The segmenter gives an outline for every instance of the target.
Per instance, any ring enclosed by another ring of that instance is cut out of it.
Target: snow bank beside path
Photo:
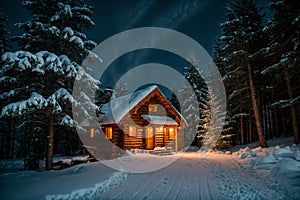
[[[97,183],[94,187],[81,189],[71,192],[73,193],[68,194],[48,195],[47,195],[45,199],[48,200],[71,200],[92,199],[96,199],[103,193],[114,187],[115,187],[121,184],[127,179],[128,175],[128,173],[120,172],[116,172],[108,179],[100,183]]]
[[[251,149],[248,147],[243,148],[238,151],[233,153],[239,159],[241,163],[247,164],[248,162],[250,168],[262,172],[262,175],[266,175],[269,172],[279,183],[285,187],[287,192],[291,199],[300,199],[300,143],[299,145],[283,146],[277,145],[273,147],[265,148],[258,147],[258,148]]]
[[[26,199],[30,200],[37,199],[45,199],[45,197],[54,199],[58,197],[61,199],[71,199],[72,195],[77,194],[83,195],[84,193],[93,191],[96,192],[105,191],[107,186],[111,186],[119,181],[121,181],[126,177],[126,173],[116,174],[116,171],[106,166],[99,162],[93,162],[95,163],[81,164],[63,170],[41,171],[15,171],[3,173],[0,173],[0,199],[17,199],[15,200]]]

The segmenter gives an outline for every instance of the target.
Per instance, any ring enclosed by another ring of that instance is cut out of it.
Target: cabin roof
[[[149,115],[142,115],[143,118],[151,124],[160,125],[178,125],[178,123],[173,119],[169,117],[165,116]]]
[[[101,124],[109,124],[118,123],[134,108],[144,99],[149,95],[155,90],[158,90],[160,94],[164,97],[166,101],[168,101],[175,111],[180,117],[184,122],[186,124],[187,124],[183,117],[181,115],[168,100],[159,89],[156,85],[155,85],[139,90],[127,95],[116,98],[112,100],[108,103],[103,105],[101,108],[101,112],[104,113],[100,116],[100,120]],[[153,118],[154,117],[145,116],[145,120],[149,121],[154,120],[158,123],[158,119],[157,116]],[[170,123],[170,119],[167,119]],[[159,119],[162,120],[164,119]]]

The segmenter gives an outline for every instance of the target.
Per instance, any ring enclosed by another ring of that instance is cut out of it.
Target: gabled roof
[[[146,98],[153,92],[155,91],[155,90],[159,92],[172,107],[174,111],[178,114],[184,123],[187,124],[183,117],[181,115],[168,100],[159,89],[156,85],[155,85],[142,89],[134,92],[134,93],[113,99],[109,103],[105,104],[101,107],[101,111],[103,114],[100,118],[101,125],[102,124],[109,124],[118,123],[133,109],[142,101]]]

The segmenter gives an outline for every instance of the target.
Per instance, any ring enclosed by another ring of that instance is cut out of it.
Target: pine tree
[[[98,57],[89,51],[96,43],[87,40],[85,35],[81,32],[82,28],[94,25],[90,18],[92,12],[89,6],[85,5],[81,0],[76,1],[54,0],[47,1],[41,0],[34,1],[24,1],[23,4],[33,15],[33,20],[16,25],[21,28],[26,32],[21,36],[15,37],[22,49],[27,51],[18,51],[14,53],[7,53],[2,56],[2,60],[4,64],[1,74],[16,79],[17,84],[15,85],[13,90],[7,92],[12,94],[14,101],[6,106],[2,109],[2,117],[17,117],[29,122],[38,121],[47,126],[48,132],[47,136],[48,140],[47,145],[46,168],[49,171],[52,167],[52,159],[54,148],[54,139],[56,127],[62,127],[65,131],[70,130],[74,133],[76,126],[80,126],[80,122],[74,120],[71,114],[82,115],[85,119],[89,120],[89,113],[94,112],[98,112],[98,107],[94,104],[93,91],[97,91],[101,93],[99,81],[91,77],[80,65],[85,56],[89,56],[89,58],[98,59]],[[73,85],[75,80],[79,80],[83,85],[76,86],[79,93],[72,96]],[[17,95],[22,92],[25,95]]]
[[[260,13],[253,0],[239,0],[230,3],[225,7],[226,17],[225,22],[221,24],[222,36],[217,41],[215,45],[215,61],[223,75],[225,86],[227,90],[228,102],[228,108],[232,119],[236,118],[240,118],[240,131],[242,143],[244,138],[243,129],[243,117],[249,115],[249,111],[248,108],[251,103],[254,114],[256,126],[261,146],[266,147],[267,145],[264,136],[259,109],[257,102],[256,86],[255,84],[257,79],[253,75],[254,69],[260,68],[259,63],[255,60],[251,59],[251,56],[261,49],[263,38],[261,38],[262,22],[262,16]]]
[[[94,22],[91,19],[93,7],[87,5],[81,0],[35,0],[33,1],[23,1],[23,6],[32,13],[33,17],[30,21],[16,24],[16,26],[24,30],[25,34],[14,38],[22,49],[28,51],[35,53],[39,51],[47,50],[58,55],[67,55],[70,60],[79,64],[89,55],[92,57],[96,56],[90,50],[96,46],[96,43],[87,39],[86,35],[82,33],[83,28],[87,29],[95,26]]]
[[[300,83],[298,78],[300,74],[299,70],[300,42],[300,35],[299,31],[300,21],[299,14],[300,16],[300,5],[299,1],[293,1],[289,0],[279,1],[274,0],[269,6],[271,10],[275,13],[273,19],[268,22],[264,28],[264,34],[268,35],[268,45],[260,51],[258,55],[270,61],[261,72],[266,77],[271,76],[277,78],[272,82],[276,97],[275,102],[273,102],[271,106],[277,109],[288,107],[290,108],[290,115],[294,137],[295,144],[300,143],[297,119],[297,104],[299,104],[300,97],[299,88]],[[281,86],[286,84],[286,89]]]
[[[195,66],[197,66],[197,61],[193,60],[189,60],[189,66],[185,68],[184,76],[188,82],[177,93],[178,97],[172,95],[170,100],[175,107],[180,111],[187,121],[189,126],[185,131],[185,137],[186,145],[190,145],[192,143],[199,145],[201,144],[201,140],[206,132],[207,132],[210,120],[210,113],[209,96],[207,87],[204,80],[199,73]],[[181,102],[181,105],[178,103]]]
[[[10,157],[9,152],[10,148],[7,148],[7,143],[11,142],[10,141],[6,141],[7,139],[5,138],[10,138],[10,134],[11,128],[10,122],[3,119],[0,121],[1,125],[0,124],[1,129],[0,134],[1,138],[0,157],[2,158],[6,157]],[[9,49],[9,39],[7,38],[8,32],[6,28],[5,22],[8,20],[6,16],[1,12],[0,13],[0,53],[1,57],[2,55],[5,51]],[[10,89],[10,82],[14,82],[16,80],[4,77],[0,75],[0,85],[1,91],[5,91]],[[0,92],[0,111],[5,105],[5,104],[4,100],[6,99],[6,95],[2,95]],[[2,68],[3,64],[0,60],[0,69]],[[2,7],[2,2],[0,2],[0,7]]]

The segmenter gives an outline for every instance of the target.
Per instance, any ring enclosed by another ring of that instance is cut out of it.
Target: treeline
[[[226,134],[236,134],[240,143],[243,144],[250,143],[259,140],[262,147],[267,146],[266,140],[276,137],[283,137],[294,136],[294,143],[299,144],[300,93],[300,1],[288,0],[275,0],[268,4],[259,8],[254,0],[237,0],[226,5],[225,10],[225,19],[221,26],[221,35],[216,41],[214,47],[215,62],[219,69],[223,77],[227,95],[227,104],[228,110],[227,117]]]
[[[101,59],[90,51],[95,47],[96,43],[88,39],[83,30],[96,26],[92,20],[93,8],[89,6],[82,0],[34,0],[22,2],[23,7],[31,13],[32,18],[27,21],[14,25],[24,32],[20,35],[16,35],[8,38],[8,33],[5,27],[6,16],[1,13],[0,38],[1,51],[0,86],[1,90],[0,95],[0,159],[21,157],[25,160],[25,167],[29,169],[39,168],[39,159],[45,159],[45,166],[47,170],[52,169],[53,154],[72,155],[80,153],[82,145],[75,128],[78,127],[85,129],[82,121],[77,121],[73,118],[73,114],[82,116],[86,125],[92,120],[88,113],[100,111],[96,103],[105,101],[106,92],[102,90],[100,82],[89,75],[89,69],[81,65],[82,61],[87,57],[97,62]],[[84,88],[79,94],[73,94],[73,88],[74,82],[79,80]],[[9,52],[10,44],[14,44],[17,51]],[[91,91],[97,91],[97,98],[90,98]]]

